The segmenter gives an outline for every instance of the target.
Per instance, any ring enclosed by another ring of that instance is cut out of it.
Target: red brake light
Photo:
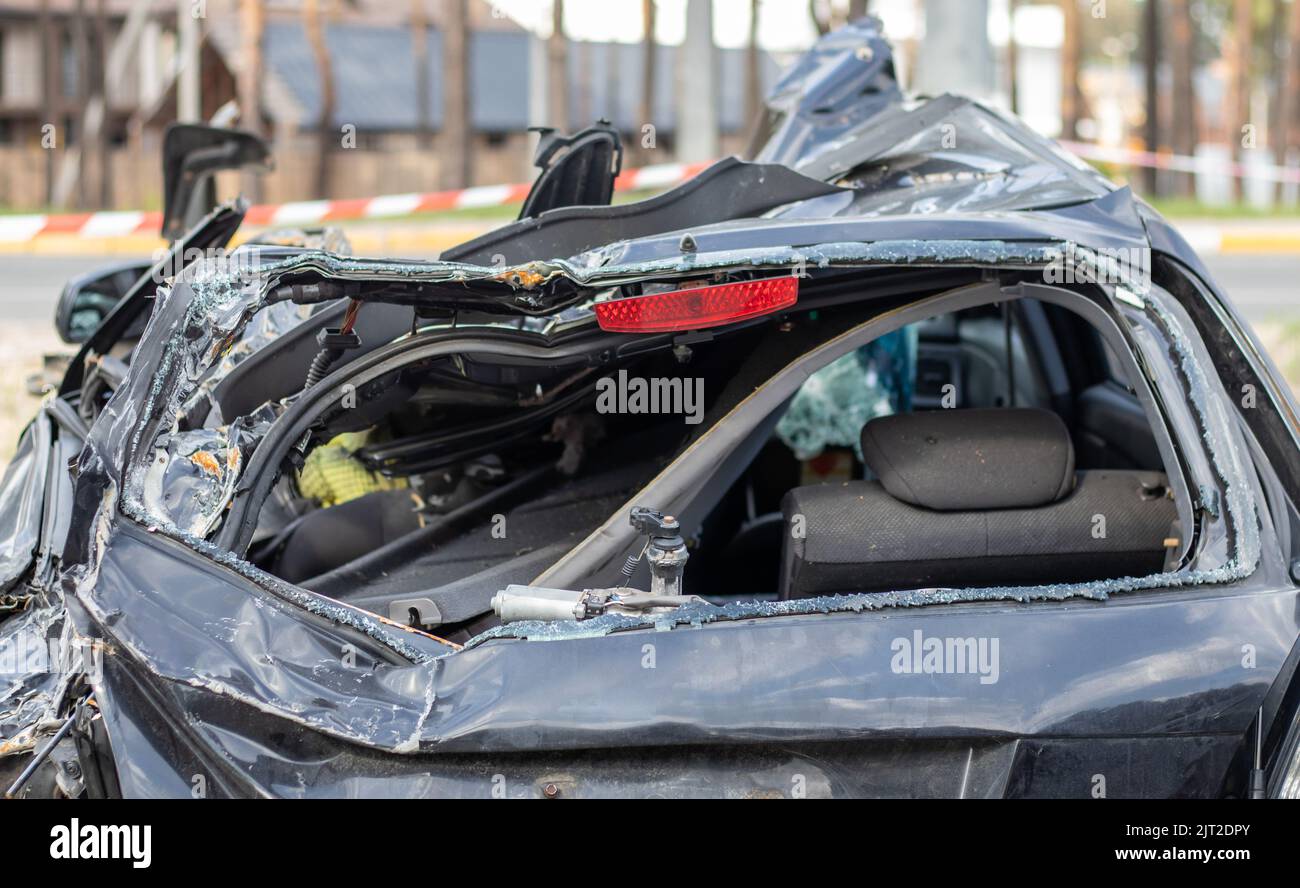
[[[707,328],[776,312],[794,305],[798,295],[798,278],[793,276],[740,282],[618,299],[595,303],[594,308],[599,326],[605,331],[641,333],[669,332]]]

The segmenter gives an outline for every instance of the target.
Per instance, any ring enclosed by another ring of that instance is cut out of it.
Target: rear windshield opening
[[[888,333],[820,367],[737,449],[736,465],[716,488],[701,489],[680,519],[687,560],[681,592],[715,603],[938,587],[1032,585],[1151,575],[1175,565],[1182,541],[1177,509],[1154,431],[1132,385],[1096,330],[1074,313],[1030,299],[942,314]],[[303,454],[263,504],[248,559],[285,580],[456,640],[469,637],[499,622],[488,602],[510,584],[528,584],[609,520],[637,504],[639,491],[778,370],[871,315],[858,308],[798,313],[597,367],[584,362],[552,365],[462,353],[406,367],[359,389],[317,425]],[[584,578],[587,588],[650,588],[649,566],[634,548],[630,580],[615,569]]]

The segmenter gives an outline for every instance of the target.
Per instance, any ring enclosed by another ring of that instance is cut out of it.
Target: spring
[[[628,555],[620,572],[626,577],[630,579],[641,560],[644,553],[644,549],[635,555]]]

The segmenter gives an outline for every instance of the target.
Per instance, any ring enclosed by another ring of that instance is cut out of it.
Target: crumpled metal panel
[[[1033,134],[1010,130],[994,111],[964,98],[948,96],[915,106],[896,105],[864,124],[863,131],[808,156],[796,168],[808,175],[820,178],[843,174],[833,180],[857,191],[854,199],[840,214],[848,216],[893,216],[947,214],[1021,210],[1088,201],[1107,195],[1113,187],[1089,167],[1062,161],[1064,154],[1049,141]]]
[[[883,36],[880,21],[867,16],[824,35],[784,73],[765,99],[765,111],[751,153],[756,161],[793,165],[825,144],[842,141],[888,107],[901,101],[904,96],[895,81],[892,48]]]
[[[964,97],[949,95],[917,100],[905,98],[895,83],[891,47],[882,37],[879,21],[867,17],[824,36],[789,69],[765,100],[765,112],[750,152],[756,162],[781,163],[807,176],[856,189],[852,202],[826,198],[790,208],[789,213],[804,214],[812,204],[826,216],[907,216],[1021,210],[1089,201],[1106,195],[1114,187],[1097,172],[1044,137],[1011,123],[998,112]]]
[[[48,467],[51,438],[50,419],[41,411],[23,432],[13,458],[6,468],[0,484],[0,615],[13,606],[13,597],[6,595],[31,564],[38,546]]]
[[[479,793],[490,789],[479,782],[448,791],[445,779],[486,780],[497,771],[546,777],[548,760],[581,770],[597,787],[601,778],[576,763],[592,749],[657,749],[652,758],[718,761],[743,752],[706,754],[709,745],[772,744],[811,756],[824,743],[907,737],[920,748],[950,737],[1034,737],[1051,747],[1062,737],[1151,737],[1140,767],[1115,766],[1113,792],[1206,793],[1192,777],[1205,762],[1205,738],[1243,732],[1289,652],[1297,622],[1296,591],[1217,593],[1188,600],[1166,593],[1073,617],[1055,607],[942,608],[904,612],[889,608],[713,624],[672,620],[648,628],[582,638],[555,632],[562,645],[499,639],[420,663],[386,664],[374,651],[281,606],[270,596],[180,550],[164,552],[139,531],[122,531],[111,538],[98,583],[77,597],[92,622],[113,620],[114,657],[128,670],[145,663],[157,686],[156,705],[188,713],[186,729],[221,760],[239,762],[239,793]],[[996,635],[1001,665],[990,674],[896,674],[894,641],[918,633],[939,638]],[[989,779],[995,787],[1014,775],[1021,784],[1049,778],[1006,759]],[[141,705],[129,683],[112,682],[103,695],[133,708]],[[1255,665],[1243,670],[1239,638],[1257,639]],[[501,754],[546,749],[548,757],[509,764]],[[397,753],[398,759],[361,755],[361,747]],[[452,755],[482,756],[476,772]],[[1049,781],[1023,793],[1061,793]],[[1224,741],[1211,761],[1221,765],[1232,743]],[[144,795],[151,777],[138,773],[134,778]],[[285,734],[284,721],[310,730]],[[1185,754],[1171,741],[1186,738]]]
[[[224,420],[220,412],[220,404],[211,396],[217,385],[237,366],[250,355],[256,353],[310,317],[313,307],[289,302],[279,302],[270,305],[255,314],[234,343],[227,349],[205,377],[186,400],[183,408],[186,414],[193,415],[200,401],[209,408],[204,425],[209,426],[220,425]]]
[[[52,717],[54,709],[62,695],[63,686],[70,676],[60,661],[61,642],[65,628],[65,612],[61,598],[56,595],[44,595],[37,599],[33,599],[23,611],[0,624],[0,757],[29,750],[34,742],[34,732],[42,720]]]
[[[142,503],[149,514],[163,516],[180,531],[195,537],[206,537],[219,522],[232,496],[248,455],[265,434],[275,416],[275,411],[265,405],[256,415],[238,418],[228,425],[178,432],[160,436],[154,444],[155,458],[144,468],[139,490]]]
[[[587,749],[547,749],[540,731],[534,746],[499,752],[449,750],[421,756],[381,756],[312,732],[290,734],[275,720],[204,692],[180,688],[167,702],[177,710],[195,714],[196,740],[232,764],[230,771],[206,782],[211,795],[349,798],[357,797],[412,798],[908,798],[1091,797],[1093,773],[1107,774],[1107,797],[1213,797],[1237,746],[1232,736],[1167,735],[1138,738],[1069,738],[959,737],[843,735],[823,740],[720,738],[684,745],[624,744],[603,725],[591,724]],[[128,797],[188,795],[196,775],[212,775],[212,764],[189,757],[136,697],[126,697],[107,714],[114,737],[129,737],[139,765],[124,775],[123,790]]]

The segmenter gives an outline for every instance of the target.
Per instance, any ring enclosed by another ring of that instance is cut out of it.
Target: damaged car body
[[[749,160],[725,159],[679,189],[620,207],[531,204],[531,214],[426,263],[363,259],[309,246],[257,243],[185,265],[143,301],[129,295],[85,343],[62,386],[27,429],[1,491],[0,776],[16,795],[118,796],[707,797],[1252,797],[1300,795],[1300,604],[1294,538],[1300,530],[1300,421],[1280,376],[1185,242],[1151,209],[1010,119],[952,95],[916,102],[897,93],[888,48],[869,19],[829,35],[776,86]],[[238,203],[214,210],[190,237],[224,245],[242,213]],[[123,350],[131,310],[150,314],[146,328]]]

